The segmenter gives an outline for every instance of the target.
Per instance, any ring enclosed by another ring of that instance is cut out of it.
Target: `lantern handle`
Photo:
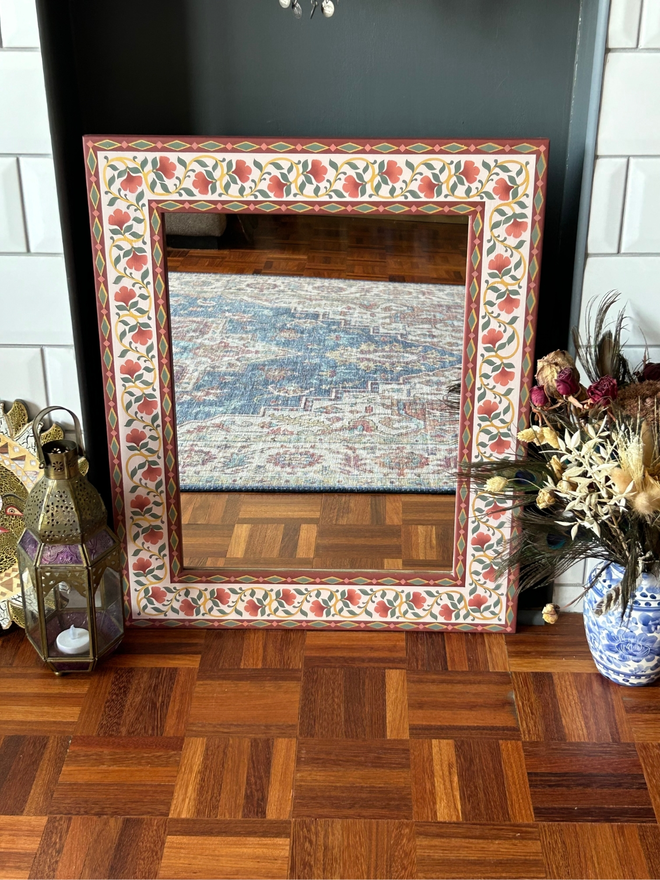
[[[45,458],[43,452],[40,435],[42,424],[45,416],[54,411],[59,410],[66,411],[73,418],[79,457],[84,455],[81,426],[78,418],[75,413],[63,406],[50,406],[41,410],[34,419],[32,425],[36,448],[38,457],[41,467],[45,467]]]

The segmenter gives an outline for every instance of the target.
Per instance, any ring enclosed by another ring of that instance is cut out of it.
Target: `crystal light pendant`
[[[296,19],[302,20],[302,7],[299,0],[279,0],[279,4],[283,9],[287,9],[291,8]],[[332,0],[321,0],[321,10],[324,17],[329,18],[333,16],[335,11],[335,2]],[[319,5],[319,0],[311,0],[311,10],[310,19],[314,16],[316,9]]]

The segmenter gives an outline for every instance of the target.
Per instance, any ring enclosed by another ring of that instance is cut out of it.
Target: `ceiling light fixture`
[[[302,17],[302,8],[300,4],[300,0],[279,0],[280,6],[284,9],[292,9],[296,19],[300,20]],[[320,4],[322,13],[324,17],[328,18],[332,17],[335,11],[335,3],[331,0],[321,0]],[[316,9],[319,5],[319,0],[311,0],[311,10],[310,19],[314,16]]]

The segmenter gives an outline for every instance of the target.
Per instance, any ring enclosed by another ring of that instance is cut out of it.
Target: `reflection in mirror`
[[[451,571],[453,555],[459,407],[465,312],[465,279],[468,225],[458,216],[325,217],[187,213],[165,214],[184,559],[185,568]]]

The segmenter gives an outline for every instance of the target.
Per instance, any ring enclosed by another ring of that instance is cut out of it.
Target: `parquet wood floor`
[[[182,272],[215,272],[240,274],[295,275],[299,276],[424,283],[464,284],[467,254],[467,224],[462,222],[443,222],[429,218],[409,220],[395,219],[308,217],[286,215],[276,217],[260,216],[250,242],[241,232],[234,218],[230,218],[230,225],[220,240],[221,250],[190,250],[169,248],[168,253],[168,270]]]
[[[131,628],[118,652],[93,675],[57,678],[46,672],[18,629],[0,638],[0,878],[602,878],[658,878],[660,874],[660,688],[626,689],[600,678],[589,655],[580,615],[565,615],[555,627],[528,628],[515,635]]]
[[[181,494],[184,566],[188,568],[239,568],[332,569],[339,570],[372,569],[449,571],[453,565],[455,495],[397,495],[354,493],[186,493]]]

